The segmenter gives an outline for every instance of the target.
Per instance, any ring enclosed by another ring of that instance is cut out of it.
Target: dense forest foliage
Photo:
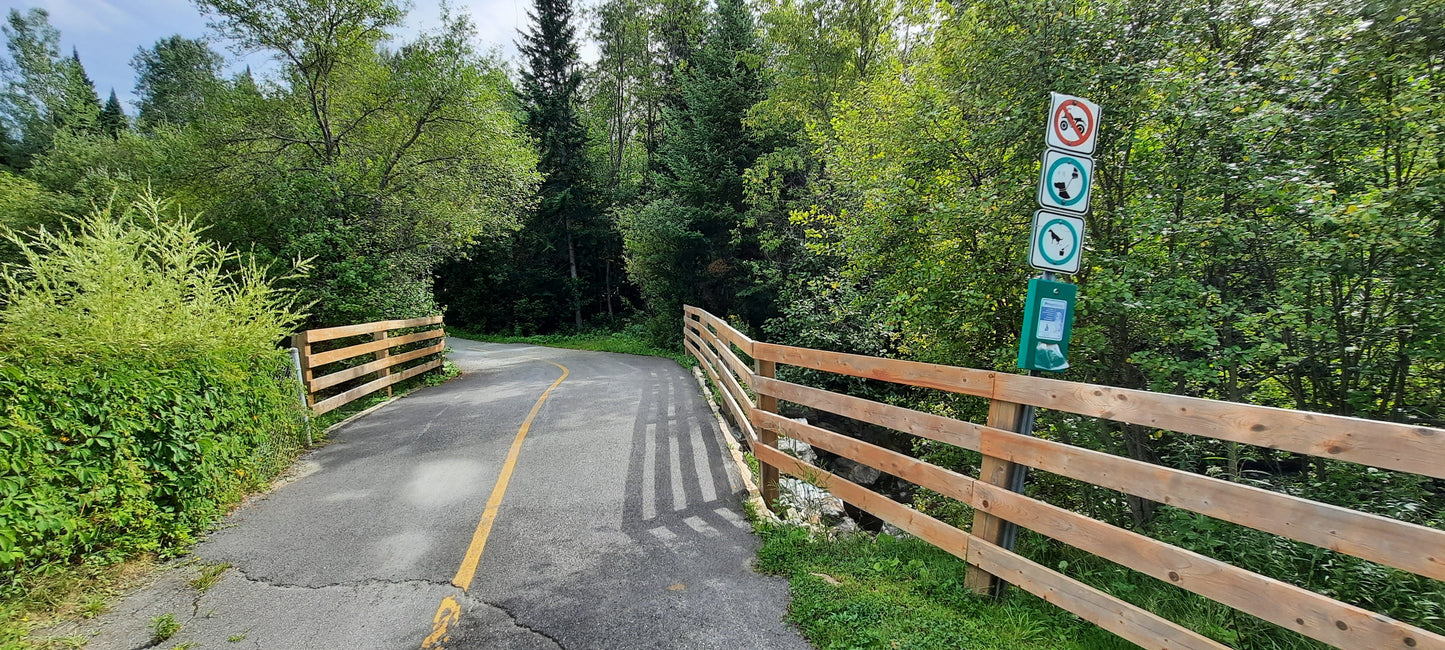
[[[442,28],[402,44],[393,36],[405,13],[389,0],[344,3],[202,2],[222,43],[275,56],[274,74],[222,76],[225,59],[206,42],[174,36],[136,53],[138,114],[99,98],[77,52],[63,53],[43,10],[12,11],[8,17],[1,216],[12,229],[61,223],[61,215],[152,191],[203,217],[213,238],[281,263],[314,257],[312,276],[293,283],[321,324],[413,315],[447,307],[450,321],[484,331],[528,334],[651,321],[655,336],[676,339],[678,306],[694,303],[776,340],[980,367],[1009,367],[1028,269],[1022,262],[1049,90],[1080,94],[1105,106],[1094,207],[1090,217],[1072,378],[1395,420],[1441,423],[1445,376],[1445,287],[1440,88],[1433,80],[1445,51],[1439,3],[1038,3],[913,4],[899,0],[730,2],[613,0],[587,8],[550,0],[536,4],[516,68],[480,52],[466,16],[447,15]],[[597,62],[578,58],[584,38],[597,46]]]
[[[0,135],[0,223],[17,231],[65,226],[65,216],[154,194],[201,218],[207,236],[285,274],[307,259],[309,275],[275,280],[308,307],[313,325],[435,314],[474,331],[519,335],[624,328],[676,347],[683,304],[698,305],[769,341],[1012,372],[1028,268],[1025,259],[1050,91],[1086,96],[1104,107],[1094,188],[1068,379],[1434,426],[1445,425],[1445,90],[1445,4],[1438,0],[916,2],[912,0],[643,0],[535,0],[515,64],[484,53],[465,15],[446,14],[441,28],[404,42],[396,36],[405,14],[394,0],[201,0],[218,40],[164,39],[136,53],[138,113],[100,98],[77,52],[64,53],[44,10],[9,12]],[[1440,527],[1442,486],[1427,480],[1126,425],[1043,416],[1040,435]],[[1235,553],[1229,560],[1440,631],[1445,620],[1445,587],[1303,545],[1279,544],[1144,501],[1046,481],[1033,487],[1056,502],[1202,550]],[[980,404],[850,382],[849,390],[977,421]],[[1235,643],[1295,644],[1277,629],[1205,612],[1201,628]],[[274,72],[230,75],[212,42],[274,56]],[[959,467],[975,461],[927,443],[910,450]],[[923,493],[920,508],[947,508]],[[20,260],[13,243],[0,257]]]

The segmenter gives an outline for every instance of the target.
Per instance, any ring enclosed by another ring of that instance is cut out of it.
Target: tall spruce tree
[[[59,104],[54,107],[50,116],[57,128],[67,128],[80,133],[95,134],[100,132],[100,117],[102,106],[96,87],[86,72],[79,56],[78,49],[73,48],[71,57],[62,64],[64,79]]]
[[[17,169],[27,167],[31,158],[49,149],[57,130],[64,129],[89,133],[96,132],[100,109],[99,98],[75,51],[68,58],[59,53],[59,33],[49,22],[49,13],[36,7],[23,13],[15,9],[11,10],[3,27],[8,58],[0,63],[0,71],[4,77],[4,88],[0,95],[0,124],[20,137],[11,154],[9,163]]]
[[[100,113],[99,124],[103,133],[113,138],[119,137],[120,133],[130,128],[122,106],[114,89],[112,89],[109,96]]]
[[[681,75],[679,84],[680,106],[664,110],[666,136],[658,152],[654,196],[642,207],[619,211],[619,224],[623,231],[629,272],[656,312],[673,318],[683,302],[702,305],[717,313],[741,315],[750,322],[761,322],[772,310],[771,298],[755,288],[758,278],[752,277],[753,263],[761,257],[756,226],[750,224],[743,175],[764,149],[744,128],[744,117],[766,94],[766,79],[761,68],[763,58],[752,15],[742,0],[720,0],[710,19],[703,43]]]
[[[578,115],[578,93],[582,80],[576,41],[571,0],[534,0],[534,9],[529,14],[533,24],[518,46],[528,64],[521,74],[521,96],[526,108],[527,126],[539,149],[538,169],[543,175],[538,211],[533,226],[550,244],[565,246],[571,304],[576,328],[582,328],[582,305],[578,266],[578,235],[591,224],[593,210],[588,200],[585,150],[588,134]]]

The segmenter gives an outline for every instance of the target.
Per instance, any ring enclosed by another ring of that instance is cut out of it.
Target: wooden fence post
[[[308,336],[308,331],[303,331],[293,335],[292,344],[298,351],[301,374],[300,378],[304,389],[307,407],[314,405],[314,397],[311,387],[313,379],[313,371],[311,365],[311,347]]]
[[[388,330],[383,330],[373,333],[372,337],[374,341],[381,341],[388,338]],[[383,348],[375,353],[375,359],[380,360],[389,357],[389,348]],[[378,371],[378,378],[385,377],[390,375],[390,367],[385,367]],[[391,397],[393,390],[391,386],[386,386],[387,397]]]
[[[989,427],[1018,432],[1021,428],[1025,405],[994,399],[990,403],[987,421]],[[1005,520],[975,509],[970,535],[989,543],[999,545],[1002,540]],[[982,460],[980,474],[981,481],[1008,489],[1015,464],[995,457],[985,455]],[[976,593],[989,593],[994,584],[995,576],[974,565],[969,565],[965,577],[965,586]]]
[[[759,461],[761,498],[770,509],[778,510],[777,503],[779,499],[779,472],[777,468]],[[769,427],[757,427],[757,433],[760,444],[777,449],[777,432]],[[775,378],[776,365],[774,361],[755,360],[755,370],[760,377]],[[778,413],[777,398],[768,395],[758,394],[757,399],[757,407],[761,410],[773,413]]]

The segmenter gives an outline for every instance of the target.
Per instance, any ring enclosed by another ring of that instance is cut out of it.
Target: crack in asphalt
[[[272,579],[251,576],[243,569],[232,567],[243,580],[248,582],[274,588],[280,588],[318,590],[333,588],[347,588],[380,585],[407,586],[434,586],[455,589],[456,587],[449,581],[417,578],[404,580],[381,578],[370,578],[362,580],[347,581],[315,585],[301,584],[280,582]]]
[[[321,585],[309,585],[279,582],[271,579],[254,577],[239,567],[233,566],[229,570],[234,570],[237,575],[246,582],[272,588],[318,590],[337,588],[350,588],[380,585],[403,586],[435,586],[456,590],[460,596],[470,602],[495,609],[505,615],[512,626],[544,638],[560,650],[566,650],[565,644],[548,632],[521,623],[513,612],[504,605],[473,598],[457,588],[449,581],[423,579],[409,579],[403,580],[379,578],[371,578],[363,580],[332,583]],[[206,594],[198,593],[193,602],[192,620],[200,617],[200,602]]]
[[[513,625],[518,628],[523,629],[546,639],[555,645],[560,650],[566,650],[565,645],[559,640],[550,634],[546,632],[521,623],[510,609],[498,603],[494,603],[478,600],[479,603],[496,609],[506,615]]]

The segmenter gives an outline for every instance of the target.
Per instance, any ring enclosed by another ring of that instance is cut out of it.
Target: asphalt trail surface
[[[453,359],[465,374],[443,385],[419,390],[337,431],[331,443],[301,460],[304,476],[239,509],[194,552],[195,563],[162,574],[156,583],[128,596],[78,634],[91,637],[88,648],[169,648],[190,642],[209,648],[420,648],[431,636],[432,646],[457,649],[808,648],[806,642],[781,620],[787,605],[786,581],[756,574],[750,568],[758,543],[742,517],[743,489],[720,432],[691,375],[672,361],[658,358],[449,339]],[[568,370],[531,422],[475,573],[465,590],[453,584],[519,430],[545,390],[564,373]],[[183,626],[173,638],[151,646],[150,618],[169,613]],[[205,565],[230,564],[217,583],[203,591],[190,584]]]

